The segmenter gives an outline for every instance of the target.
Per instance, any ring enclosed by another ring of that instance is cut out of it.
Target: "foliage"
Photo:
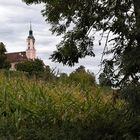
[[[69,76],[65,73],[60,73],[58,76],[59,81],[66,82],[64,83],[69,83]]]
[[[82,66],[78,67],[74,72],[72,72],[69,76],[70,81],[74,83],[75,84],[80,84],[83,89],[85,88],[85,90],[88,85],[91,86],[97,85],[96,84],[96,82],[94,74],[89,72],[90,71],[86,71],[84,66]]]
[[[49,66],[45,66],[42,60],[36,59],[34,61],[32,60],[25,61],[17,64],[16,66],[18,71],[16,71],[21,73],[18,73],[22,75],[22,72],[24,72],[24,75],[30,79],[39,80],[45,81],[47,82],[51,82],[49,81],[53,82],[57,80],[57,77],[55,72],[53,68],[52,70]]]
[[[106,64],[110,65],[111,70],[112,74],[112,80],[117,79],[118,86],[130,79],[135,80],[135,78],[139,78],[138,73],[140,73],[140,28],[140,4],[139,0],[81,0],[83,1],[72,0],[22,0],[28,4],[36,3],[44,3],[45,7],[42,11],[43,16],[45,17],[47,22],[48,22],[52,25],[51,29],[52,33],[57,33],[57,35],[64,34],[63,41],[58,44],[57,49],[51,56],[52,60],[57,62],[61,62],[64,64],[72,66],[76,63],[78,63],[79,58],[83,58],[87,55],[94,56],[93,49],[93,42],[94,34],[98,31],[102,31],[101,38],[98,44],[101,44],[102,39],[105,35],[106,41],[103,54],[109,54],[109,53],[113,54],[111,59],[103,61],[105,65]],[[92,39],[89,35],[89,33],[92,33]]]
[[[36,72],[35,75],[37,80],[39,80],[39,79],[44,81],[51,82],[49,81],[54,82],[57,80],[57,77],[54,69],[52,69],[48,66],[44,66],[44,71],[40,72]]]
[[[110,77],[107,77],[105,73],[101,73],[99,76],[99,84],[102,86],[111,86],[112,85],[111,82]]]
[[[136,111],[140,112],[140,83],[139,82],[135,83],[131,82],[133,83],[129,83],[125,85],[121,91],[122,96],[129,104],[131,108],[135,111]]]
[[[6,61],[6,56],[5,52],[6,54],[6,49],[4,44],[1,42],[0,43],[0,69],[5,68],[5,69],[9,69],[10,68],[10,64]]]
[[[59,82],[55,83],[47,83],[40,81],[36,81],[28,79],[22,75],[16,72],[12,77],[11,72],[0,72],[0,126],[0,136],[1,140],[9,139],[20,140],[18,139],[27,140],[67,140],[65,139],[74,140],[90,140],[94,139],[99,140],[113,140],[111,139],[120,140],[120,139],[127,140],[138,139],[140,131],[139,114],[132,114],[131,110],[127,109],[127,103],[119,99],[116,104],[113,104],[111,98],[111,94],[109,90],[105,93],[104,89],[96,87],[90,90],[84,91],[78,86],[74,84],[69,85]]]
[[[34,74],[40,72],[44,72],[44,70],[45,70],[43,61],[39,59],[34,59],[36,60],[27,60],[23,62],[17,64],[16,67],[18,71],[22,71],[27,72],[30,74]]]

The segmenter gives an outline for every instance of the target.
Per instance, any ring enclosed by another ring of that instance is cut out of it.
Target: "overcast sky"
[[[50,62],[52,61],[48,59],[51,53],[56,49],[56,45],[60,42],[61,38],[51,34],[50,30],[49,32],[50,25],[46,23],[44,17],[42,17],[41,13],[41,9],[43,9],[43,5],[27,5],[20,0],[0,0],[0,42],[3,42],[6,46],[6,48],[8,52],[12,52],[25,51],[27,47],[26,39],[28,35],[29,29],[29,24],[30,20],[32,21],[32,25],[35,39],[36,39],[36,44],[35,44],[37,52],[37,57],[41,59],[45,62],[45,64],[50,66],[51,68],[55,68],[59,69],[60,72],[64,72],[69,73],[79,66],[84,65],[87,69],[96,74],[99,70],[100,69],[99,64],[101,57],[102,50],[103,48],[102,47],[98,45],[98,38],[96,41],[94,47],[94,51],[96,55],[94,58],[86,57],[88,58],[80,60],[79,64],[78,65],[77,63],[75,67],[62,66],[64,65],[57,63]]]

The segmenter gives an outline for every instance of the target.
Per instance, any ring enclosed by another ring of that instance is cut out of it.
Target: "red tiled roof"
[[[7,61],[11,63],[16,62],[20,62],[26,60],[27,60],[26,52],[24,51],[22,52],[8,53],[6,53],[7,59]]]

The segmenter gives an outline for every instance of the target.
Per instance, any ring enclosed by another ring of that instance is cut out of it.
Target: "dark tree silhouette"
[[[56,62],[62,62],[63,64],[72,66],[76,63],[78,63],[79,58],[82,58],[88,55],[90,56],[94,56],[93,47],[93,43],[94,33],[98,31],[102,31],[102,38],[107,33],[106,40],[103,54],[109,53],[113,54],[111,59],[102,61],[104,65],[109,64],[110,68],[112,80],[118,80],[117,84],[125,83],[131,79],[132,80],[140,79],[139,75],[140,71],[140,1],[138,0],[77,0],[22,0],[28,4],[36,3],[36,4],[40,3],[44,3],[45,7],[42,11],[43,16],[45,17],[47,22],[48,22],[52,25],[51,29],[52,33],[56,33],[59,35],[64,34],[63,40],[57,45],[57,49],[51,56],[52,60]],[[89,38],[89,32],[93,33],[93,38]],[[111,46],[109,50],[105,49],[109,46]],[[99,44],[103,43],[100,40]],[[68,28],[72,26],[74,28]]]

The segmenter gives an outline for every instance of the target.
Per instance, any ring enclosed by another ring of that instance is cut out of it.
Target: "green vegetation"
[[[111,86],[112,84],[111,83],[111,79],[110,81],[109,77],[107,77],[105,73],[101,73],[99,76],[99,84],[102,86]]]
[[[51,32],[60,35],[64,35],[62,40],[57,46],[57,50],[51,55],[51,59],[56,62],[61,62],[65,65],[73,66],[76,63],[78,63],[79,59],[88,56],[95,56],[93,49],[95,33],[99,31],[101,32],[101,38],[99,38],[99,45],[105,42],[103,52],[103,54],[111,54],[112,58],[104,60],[102,55],[101,65],[102,63],[104,67],[103,73],[99,76],[100,86],[96,84],[94,74],[89,72],[82,66],[77,69],[69,75],[62,73],[58,78],[49,67],[45,67],[42,61],[38,59],[27,61],[17,64],[17,70],[22,71],[20,72],[0,71],[0,140],[86,140],[140,140],[140,4],[139,0],[53,0],[21,0],[29,4],[33,4],[44,3],[44,10],[42,10],[42,14],[46,17],[46,21],[52,25]],[[8,65],[5,54],[6,50],[4,44],[0,42],[0,69],[6,68]],[[121,89],[115,91],[106,86],[111,86],[113,85]],[[103,41],[104,36],[106,41]]]
[[[85,89],[89,86],[95,86],[96,84],[96,82],[94,74],[89,72],[90,71],[86,71],[84,66],[81,66],[79,67],[74,71],[71,73],[70,73],[69,77],[69,81],[71,81],[71,83],[78,84],[80,83],[81,87],[81,88],[87,90]]]
[[[4,69],[2,68],[9,69],[10,68],[10,64],[6,61],[6,56],[5,52],[6,54],[6,49],[4,44],[1,42],[0,43],[0,69]]]
[[[96,86],[86,85],[87,87],[83,90],[80,85],[80,83],[76,85],[67,83],[61,81],[51,82],[40,81],[29,79],[23,74],[21,72],[17,72],[1,71],[0,74],[0,139],[3,140],[7,139],[12,140],[91,140],[95,139],[96,140],[133,140],[139,138],[140,128],[139,117],[139,113],[132,111],[128,108],[129,104],[125,100],[118,99],[116,103],[113,102],[112,90],[108,88],[103,88]]]
[[[63,63],[64,65],[68,65],[72,66],[79,61],[80,58],[85,58],[85,56],[95,56],[93,48],[94,44],[94,38],[98,37],[99,45],[103,45],[103,55],[107,54],[111,54],[109,58],[105,59],[102,57],[101,63],[103,64],[104,68],[108,67],[110,75],[111,83],[115,83],[117,86],[127,82],[128,80],[135,81],[136,79],[140,79],[139,75],[140,73],[140,0],[21,0],[29,4],[44,4],[42,14],[47,22],[50,23],[52,33],[56,33],[58,35],[63,35],[63,39],[57,46],[57,50],[52,53],[51,57],[53,61]],[[96,33],[100,33],[100,37],[96,36]]]
[[[40,72],[44,72],[45,70],[44,66],[45,66],[42,60],[38,59],[34,59],[36,60],[28,60],[21,62],[16,65],[17,70],[20,71],[29,72],[27,73],[32,74]]]

